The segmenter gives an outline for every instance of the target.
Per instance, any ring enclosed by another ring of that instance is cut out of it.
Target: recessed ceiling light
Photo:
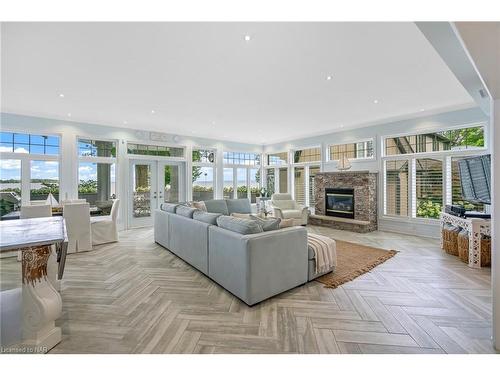
[[[374,105],[375,104],[378,104],[380,102],[378,101],[380,100],[377,99],[373,100]]]
[[[123,124],[128,124],[128,122],[127,121],[123,121]]]
[[[59,96],[60,98],[64,98],[66,96],[62,93],[60,93]]]
[[[248,41],[247,42],[251,40],[251,36],[249,35],[245,35],[244,39],[246,40],[244,41]]]
[[[340,128],[344,128],[344,124],[340,124]]]
[[[422,108],[421,110],[420,108],[420,112],[424,112],[426,110]]]
[[[326,77],[326,80],[329,81],[332,79],[332,75],[331,77],[330,75]]]
[[[155,110],[151,110],[151,114],[155,114]]]
[[[71,113],[68,113],[67,116],[70,117],[71,117]]]

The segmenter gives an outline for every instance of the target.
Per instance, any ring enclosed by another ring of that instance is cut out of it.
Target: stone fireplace
[[[316,174],[314,183],[316,203],[315,204],[315,214],[311,216],[309,222],[312,224],[326,226],[334,228],[364,233],[377,230],[377,185],[378,173],[374,173],[366,171],[349,171],[345,172],[324,172]]]

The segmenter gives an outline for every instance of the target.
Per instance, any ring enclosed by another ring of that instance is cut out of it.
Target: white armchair
[[[92,244],[96,245],[119,241],[118,240],[117,219],[118,215],[119,201],[117,198],[113,203],[111,210],[110,215],[106,216],[95,216],[91,218]]]
[[[283,219],[294,219],[294,225],[307,225],[309,213],[308,207],[299,204],[294,200],[292,199],[291,194],[277,193],[272,195],[271,202],[271,207],[272,207],[274,216]]]

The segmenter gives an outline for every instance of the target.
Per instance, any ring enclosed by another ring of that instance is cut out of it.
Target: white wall
[[[116,167],[117,197],[123,201],[120,205],[119,224],[120,229],[124,229],[128,210],[127,200],[129,183],[129,163],[125,147],[126,141],[155,143],[150,141],[150,132],[143,130],[133,130],[100,125],[27,116],[5,113],[1,113],[0,122],[2,131],[16,131],[26,133],[57,135],[61,136],[60,161],[60,196],[64,197],[67,192],[69,199],[78,198],[78,174],[77,137],[87,137],[91,139],[112,139],[118,141],[117,165]],[[182,137],[174,138],[174,134],[165,134],[166,144],[177,146],[186,146],[186,159],[187,169],[191,164],[191,150],[193,146],[201,146],[209,148],[217,148],[218,152],[226,150],[256,152],[262,153],[262,146],[232,142],[224,142],[210,139],[193,137]],[[187,187],[190,192],[190,184],[186,183]],[[222,168],[218,168],[218,172],[222,173]],[[222,196],[222,187],[220,187],[220,196]],[[192,181],[187,177],[187,182]]]
[[[439,130],[445,128],[471,124],[486,123],[485,131],[487,140],[489,139],[489,119],[480,108],[476,107],[468,109],[443,113],[405,120],[385,123],[369,127],[352,129],[343,129],[333,133],[264,146],[264,152],[269,153],[320,145],[322,149],[322,171],[337,171],[335,162],[328,162],[326,156],[329,144],[351,143],[362,140],[373,139],[375,147],[375,158],[371,160],[353,160],[351,170],[368,170],[372,172],[379,172],[379,229],[383,230],[437,238],[440,234],[437,220],[405,218],[392,219],[387,217],[383,217],[382,212],[383,193],[382,188],[382,137],[406,133],[418,133]]]
[[[491,268],[492,272],[493,317],[493,342],[497,350],[500,350],[500,238],[499,240],[500,232],[500,150],[498,146],[500,142],[500,99],[494,101],[493,106],[494,116],[492,130],[493,144],[496,143],[497,147],[492,147],[492,162],[493,184],[492,188],[493,194],[493,202],[492,217],[493,221],[492,246],[492,264]]]

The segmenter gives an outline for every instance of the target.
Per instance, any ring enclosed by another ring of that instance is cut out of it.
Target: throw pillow
[[[199,221],[204,222],[208,224],[217,225],[217,218],[223,214],[217,213],[211,213],[205,212],[201,210],[196,210],[193,214],[193,219]]]
[[[175,213],[182,216],[189,218],[193,218],[193,214],[197,209],[189,207],[182,205],[180,205],[176,207]]]
[[[245,235],[248,234],[252,234],[259,233],[263,232],[263,228],[256,221],[249,219],[245,219],[223,215],[217,218],[217,225],[221,228],[225,229]]]
[[[204,202],[205,201],[195,201],[191,202],[191,207],[194,208],[198,209],[202,211],[207,212],[207,208]]]
[[[280,225],[281,219],[279,218],[271,218],[263,219],[254,215],[250,215],[250,218],[255,221],[261,225],[264,231],[269,231],[276,230],[280,229]]]
[[[288,219],[282,219],[280,223],[280,228],[294,227],[294,219],[292,218]]]

